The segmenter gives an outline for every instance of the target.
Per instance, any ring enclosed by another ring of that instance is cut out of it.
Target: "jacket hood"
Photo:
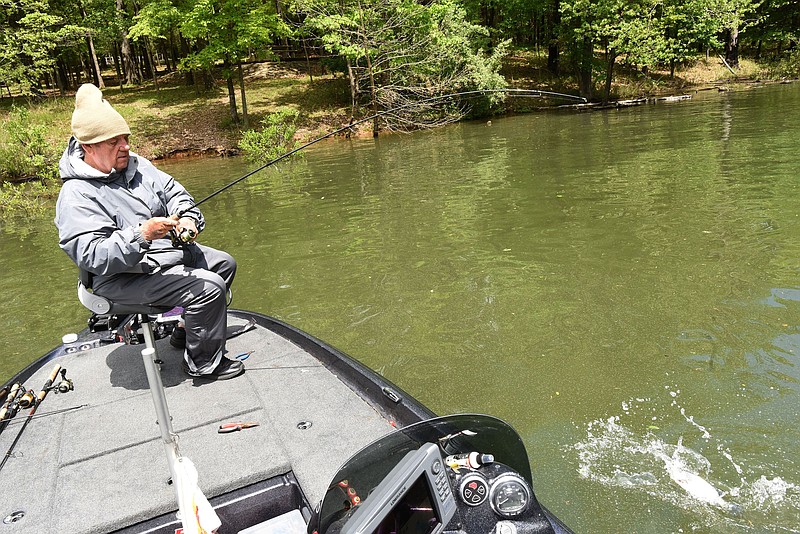
[[[129,183],[135,174],[138,164],[138,158],[136,154],[131,151],[128,165],[123,173],[113,170],[109,173],[105,173],[96,169],[84,161],[84,151],[81,144],[72,136],[59,162],[59,170],[62,181],[66,182],[71,179],[98,180],[105,182],[113,182],[120,178],[122,174]]]

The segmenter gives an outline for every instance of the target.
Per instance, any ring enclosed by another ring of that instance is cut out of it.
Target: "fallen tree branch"
[[[730,66],[724,57],[720,54],[719,57],[728,70],[735,76],[738,74],[730,67]]]

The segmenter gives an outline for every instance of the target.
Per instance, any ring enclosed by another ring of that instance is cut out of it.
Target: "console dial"
[[[521,476],[515,474],[507,473],[493,480],[490,491],[490,503],[494,511],[500,516],[506,518],[516,517],[521,514],[527,509],[531,499],[531,491],[529,486]]]

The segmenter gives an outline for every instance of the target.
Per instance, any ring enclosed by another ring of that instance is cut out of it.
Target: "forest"
[[[233,121],[246,120],[246,94],[242,73],[242,64],[288,58],[325,62],[349,79],[351,106],[379,109],[412,99],[461,90],[496,88],[506,83],[497,73],[503,56],[516,47],[546,52],[548,70],[554,75],[572,80],[581,96],[594,100],[608,100],[615,69],[622,66],[646,73],[658,68],[674,74],[676,67],[700,55],[719,56],[735,72],[741,53],[766,61],[784,61],[790,72],[798,63],[797,43],[800,30],[800,3],[793,0],[274,0],[44,0],[17,0],[0,4],[0,88],[8,95],[44,95],[53,90],[63,94],[88,80],[104,88],[103,71],[115,72],[114,83],[122,87],[150,81],[158,85],[158,72],[180,72],[187,85],[211,85],[213,72],[220,72],[227,85]],[[236,85],[241,99],[242,118],[236,110]]]

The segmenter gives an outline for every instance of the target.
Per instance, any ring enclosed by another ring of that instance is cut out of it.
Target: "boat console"
[[[408,452],[408,447],[386,447],[383,452],[387,458],[385,465],[394,465],[385,476],[380,476],[387,471],[374,470],[374,465],[364,469],[344,469],[350,476],[333,485],[326,500],[331,505],[336,502],[341,504],[336,514],[329,515],[330,521],[323,521],[318,534],[413,534],[480,533],[507,534],[570,533],[568,529],[548,513],[537,501],[528,479],[512,466],[495,459],[492,454],[481,454],[475,451],[453,450],[452,445],[460,440],[450,440],[446,437],[435,442],[427,442]],[[500,449],[500,456],[507,460],[512,458]],[[373,461],[380,454],[377,446],[373,451]],[[458,433],[462,445],[464,435]]]
[[[400,532],[406,532],[416,534],[439,534],[455,515],[456,503],[438,446],[430,443],[415,451],[409,452],[374,490],[343,526],[340,534],[390,534]]]

